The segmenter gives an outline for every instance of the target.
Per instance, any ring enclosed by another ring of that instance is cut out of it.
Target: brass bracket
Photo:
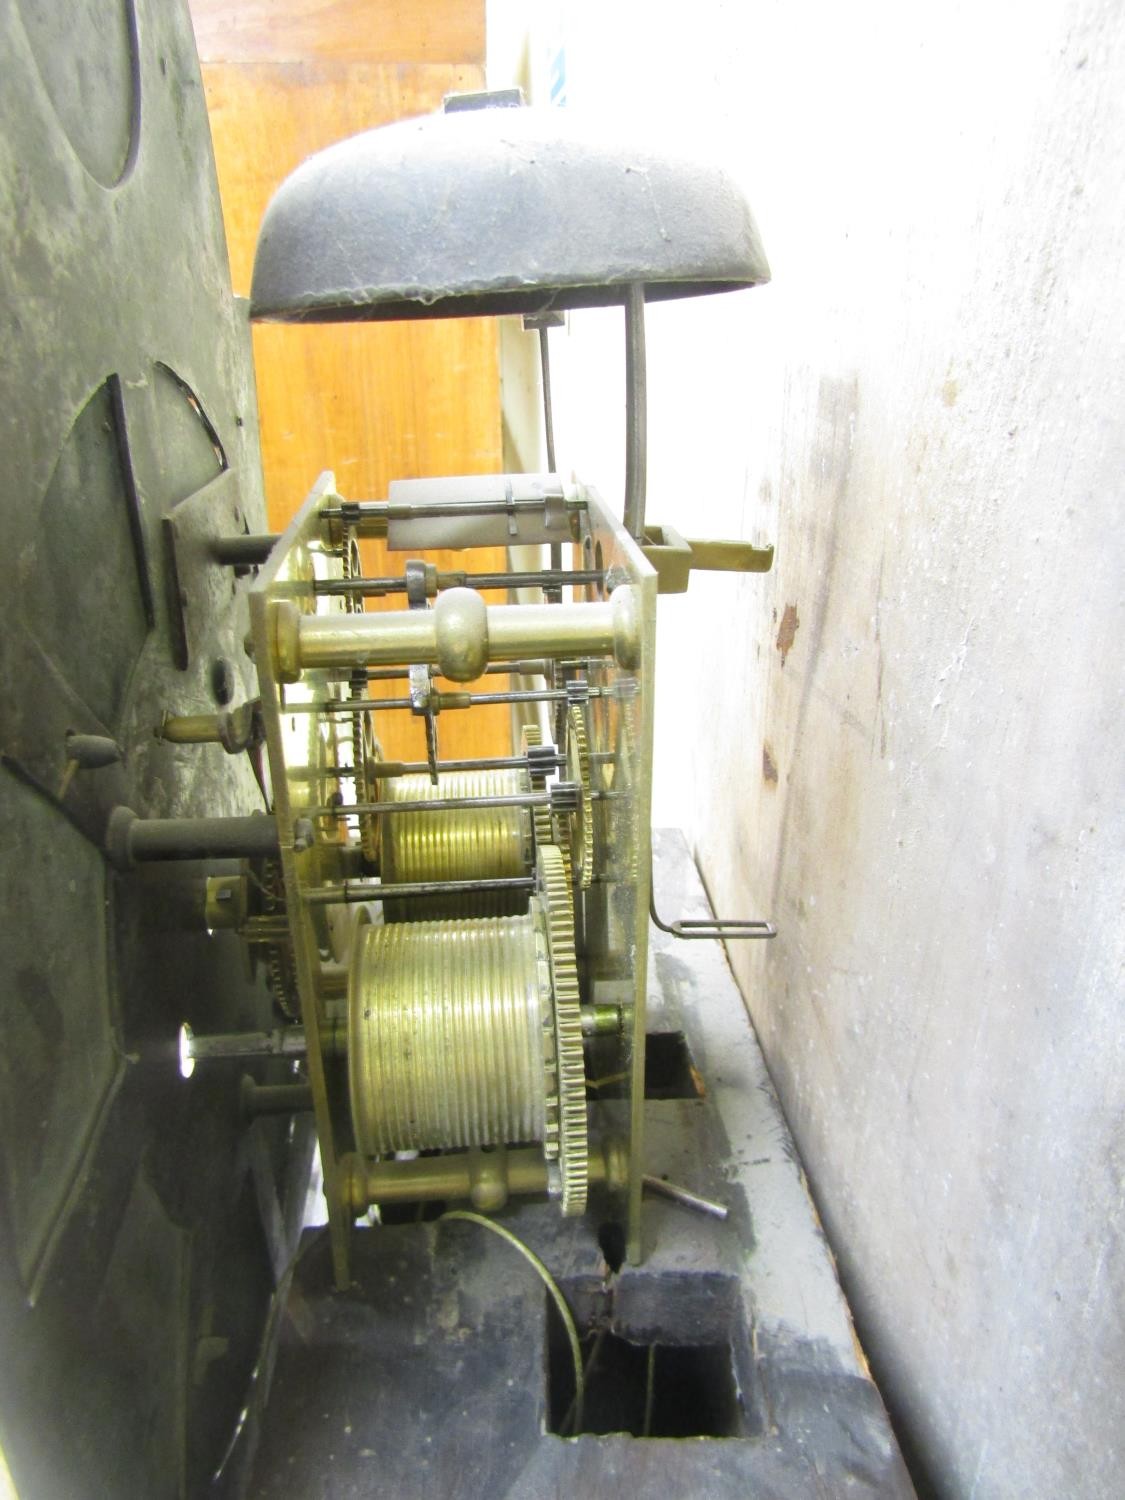
[[[691,571],[709,571],[763,573],[770,571],[774,558],[774,546],[758,547],[742,541],[686,540],[670,526],[646,525],[641,550],[658,575],[658,594],[684,593],[687,589]]]

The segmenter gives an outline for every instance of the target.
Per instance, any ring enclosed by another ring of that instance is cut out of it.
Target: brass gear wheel
[[[573,890],[573,873],[570,836],[566,818],[553,817],[548,808],[536,807],[532,812],[535,845],[536,849],[545,844],[555,844],[562,855],[568,887]],[[538,726],[525,725],[521,732],[521,747],[524,755],[530,746],[543,744],[542,733]],[[541,792],[546,789],[546,777],[529,777],[532,791]]]
[[[536,807],[531,810],[535,844],[537,849],[543,844],[556,842],[552,826],[552,821],[549,809],[545,807]],[[521,751],[526,755],[529,747],[542,745],[543,741],[541,729],[536,725],[524,725],[521,732]],[[547,780],[543,777],[529,777],[530,790],[534,792],[545,792]]]
[[[559,1126],[559,1164],[561,1176],[561,1206],[564,1216],[579,1216],[586,1208],[588,1184],[588,1153],[586,1088],[578,979],[574,937],[574,905],[566,861],[560,848],[547,842],[538,849],[537,884],[546,919],[553,992]]]
[[[370,763],[381,758],[370,712],[352,714],[352,758],[356,803],[370,804],[378,798],[378,780],[369,773]],[[364,858],[370,863],[378,862],[380,839],[380,817],[371,813],[357,814],[360,844]],[[343,572],[345,579],[362,577],[362,563],[356,531],[352,528],[346,535],[343,550]],[[368,690],[368,680],[365,671],[356,671],[349,678],[349,696],[353,699],[366,697]],[[345,611],[351,613],[363,613],[365,606],[362,596],[350,592],[345,597]]]
[[[620,718],[618,730],[617,767],[614,789],[623,792],[628,800],[618,806],[631,807],[630,795],[633,791],[636,777],[636,708],[634,700],[626,700],[620,703]],[[628,859],[627,878],[634,883],[638,880],[640,851],[638,840],[635,836],[624,839],[624,845],[629,852]]]
[[[589,743],[584,709],[580,705],[572,704],[567,713],[567,778],[579,786],[579,805],[574,817],[575,835],[573,853],[575,871],[582,889],[588,889],[592,882],[594,862],[594,824]]]
[[[300,1023],[300,1005],[295,962],[291,948],[286,944],[273,944],[265,952],[265,969],[267,986],[277,1009],[289,1022]]]
[[[355,770],[356,802],[361,803],[372,803],[379,800],[379,780],[371,774],[371,764],[382,759],[382,751],[375,735],[370,713],[354,716],[353,737],[353,759]],[[358,818],[360,844],[365,859],[373,865],[379,861],[380,847],[381,818],[375,813],[359,813]]]
[[[267,986],[277,1010],[290,1022],[298,1022],[300,1018],[300,1003],[295,961],[290,941],[270,943],[261,951]],[[281,865],[279,859],[265,859],[256,869],[252,863],[242,867],[250,872],[252,884],[258,888],[255,905],[265,917],[284,914],[287,906]]]

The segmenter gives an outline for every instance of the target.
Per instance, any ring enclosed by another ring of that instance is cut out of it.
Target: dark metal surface
[[[264,527],[248,330],[231,294],[203,95],[186,5],[165,0],[16,0],[0,10],[0,448],[5,458],[0,500],[0,820],[0,1441],[22,1500],[200,1494],[238,1416],[273,1284],[278,1219],[301,1208],[285,1120],[259,1122],[252,1153],[232,1068],[190,1082],[180,1079],[175,1038],[184,1019],[209,1030],[269,1024],[269,997],[245,979],[237,938],[198,926],[199,865],[116,874],[101,853],[109,809],[123,803],[150,817],[246,814],[262,804],[249,764],[216,746],[176,747],[153,738],[165,706],[213,712],[216,687],[246,695],[255,679],[244,650],[245,584],[210,563],[206,579],[183,548],[172,587],[161,523],[188,513],[184,536]],[[72,750],[95,738],[121,746],[122,759],[75,768]]]
[[[252,496],[261,484],[257,476],[224,466],[206,483],[171,507],[162,520],[164,588],[172,631],[175,664],[182,672],[204,660],[212,636],[214,619],[228,614],[234,590],[231,577],[214,558],[215,537],[245,524],[246,511],[241,492],[243,482],[249,485]]]
[[[141,819],[127,807],[114,808],[109,820],[106,844],[107,853],[118,868],[127,869],[140,862],[212,859],[265,859],[278,857],[278,828],[273,817],[258,814],[220,818]]]
[[[261,227],[252,287],[253,316],[286,321],[330,321],[521,313],[621,302],[625,287],[640,283],[649,301],[753,286],[769,279],[769,268],[749,209],[737,184],[712,162],[667,155],[644,141],[623,141],[594,120],[583,121],[571,112],[528,108],[437,114],[370,131],[322,151],[299,167],[275,194]]]
[[[210,543],[210,555],[217,564],[239,567],[257,566],[266,561],[278,539],[278,535],[269,533],[258,535],[246,534],[213,538]]]

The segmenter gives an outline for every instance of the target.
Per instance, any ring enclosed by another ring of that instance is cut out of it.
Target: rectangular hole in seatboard
[[[657,1100],[680,1099],[700,1099],[704,1093],[703,1082],[695,1068],[685,1035],[679,1031],[651,1033],[646,1036],[645,1071],[645,1098]],[[591,1098],[604,1099],[622,1098],[627,1096],[626,1078],[613,1071],[616,1053],[609,1039],[595,1039],[588,1048],[587,1071]]]
[[[631,1342],[605,1329],[579,1331],[586,1383],[581,1428],[576,1429],[574,1360],[562,1319],[549,1297],[547,1301],[547,1431],[560,1435],[628,1433],[636,1437],[669,1438],[691,1437],[736,1438],[750,1434],[735,1369],[734,1351],[729,1341],[696,1345]]]

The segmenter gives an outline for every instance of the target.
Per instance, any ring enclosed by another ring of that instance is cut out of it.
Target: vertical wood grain
[[[350,63],[470,62],[483,66],[485,59],[485,6],[477,0],[280,0],[190,0],[199,56],[206,62],[297,61],[331,58]]]
[[[483,4],[452,0],[428,6],[392,4],[382,0],[287,0],[282,6],[194,0],[192,10],[199,44],[235,292],[248,296],[258,229],[270,197],[286,176],[315,151],[363,130],[439,108],[445,93],[483,87]],[[496,324],[489,319],[319,326],[255,325],[253,332],[264,476],[270,526],[280,531],[300,505],[318,473],[330,467],[347,499],[383,499],[393,478],[498,472],[502,464]],[[439,725],[443,756],[503,754],[509,745],[509,714],[504,706],[443,715]],[[385,713],[379,718],[378,733],[389,758],[420,758],[424,752],[423,727],[407,713]],[[502,548],[431,556],[441,567],[503,567]],[[364,544],[364,568],[371,574],[401,573],[404,559],[372,541]],[[481,684],[489,690],[506,688],[509,678],[497,675]],[[406,688],[384,683],[378,695],[395,696]],[[381,607],[403,607],[399,597]]]

